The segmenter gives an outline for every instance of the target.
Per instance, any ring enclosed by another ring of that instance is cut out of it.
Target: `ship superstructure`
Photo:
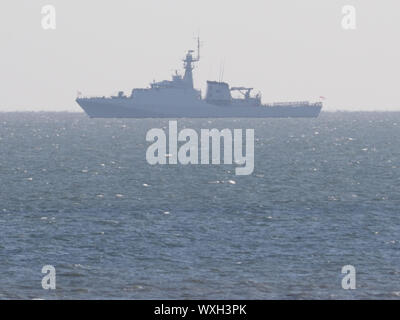
[[[279,117],[318,117],[322,107],[322,102],[311,103],[307,101],[301,102],[289,102],[266,104],[261,103],[261,94],[251,95],[253,88],[243,87],[229,87],[228,83],[220,81],[207,81],[207,91],[204,99],[200,90],[195,89],[193,83],[193,71],[196,62],[200,61],[200,40],[198,39],[197,56],[193,50],[189,50],[183,60],[184,72],[183,77],[176,71],[171,80],[165,80],[158,82],[152,82],[148,88],[135,88],[128,97],[121,90],[117,96],[105,97],[79,97],[75,100],[91,118],[239,118],[243,117],[250,118]],[[233,92],[239,93],[239,98],[232,97]]]

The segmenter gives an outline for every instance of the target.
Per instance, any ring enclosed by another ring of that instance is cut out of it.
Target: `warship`
[[[175,72],[171,79],[158,82],[153,81],[148,88],[134,88],[129,96],[121,90],[116,96],[84,97],[79,93],[76,101],[89,117],[94,118],[266,118],[270,117],[279,118],[307,118],[318,117],[323,106],[322,102],[299,101],[293,102],[279,102],[263,104],[261,100],[261,94],[252,95],[253,88],[245,87],[230,87],[228,83],[220,81],[207,81],[207,90],[204,98],[201,91],[195,88],[193,82],[193,71],[196,62],[200,61],[200,40],[198,39],[197,55],[194,50],[189,50],[183,60],[184,66],[184,76]],[[232,96],[236,91],[236,97]]]

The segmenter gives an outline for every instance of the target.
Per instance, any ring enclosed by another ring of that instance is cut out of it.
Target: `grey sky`
[[[224,66],[224,80],[233,86],[252,86],[263,93],[263,102],[293,100],[316,100],[321,95],[327,97],[325,110],[400,110],[399,76],[400,72],[400,2],[393,0],[374,1],[370,0],[349,1],[333,0],[248,0],[244,1],[226,0],[148,0],[144,1],[122,0],[0,0],[0,111],[19,110],[59,110],[80,111],[74,100],[79,89],[82,93],[108,95],[120,89],[130,92],[133,87],[145,87],[153,80],[169,79],[174,70],[182,71],[182,58],[187,50],[195,47],[193,36],[199,32],[203,43],[202,58],[194,74],[196,87],[205,89],[206,80],[218,80],[222,62]],[[48,4],[54,5],[57,11],[57,30],[46,31],[41,28],[41,7]],[[343,5],[354,5],[357,10],[357,30],[346,30],[341,27]]]

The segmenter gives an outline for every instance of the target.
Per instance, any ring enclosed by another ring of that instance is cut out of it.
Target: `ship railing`
[[[310,104],[309,101],[293,101],[291,102],[277,102],[273,103],[274,106],[289,105],[300,105],[305,106],[303,105],[308,105]]]
[[[292,106],[307,107],[318,106],[322,106],[322,102],[319,102],[311,103],[308,101],[293,101],[291,102],[279,102],[263,104],[263,106],[267,107]]]
[[[81,95],[77,96],[77,99],[97,99],[95,98],[102,99],[112,99],[112,96],[106,96],[102,95],[104,96],[96,95]]]

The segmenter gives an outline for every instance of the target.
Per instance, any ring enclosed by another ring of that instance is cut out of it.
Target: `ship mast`
[[[183,79],[186,84],[188,88],[193,89],[193,76],[192,71],[194,68],[194,62],[198,62],[200,59],[200,39],[198,36],[197,40],[197,44],[198,46],[197,51],[197,56],[195,59],[193,56],[194,50],[189,50],[184,60],[183,59],[185,72]]]

